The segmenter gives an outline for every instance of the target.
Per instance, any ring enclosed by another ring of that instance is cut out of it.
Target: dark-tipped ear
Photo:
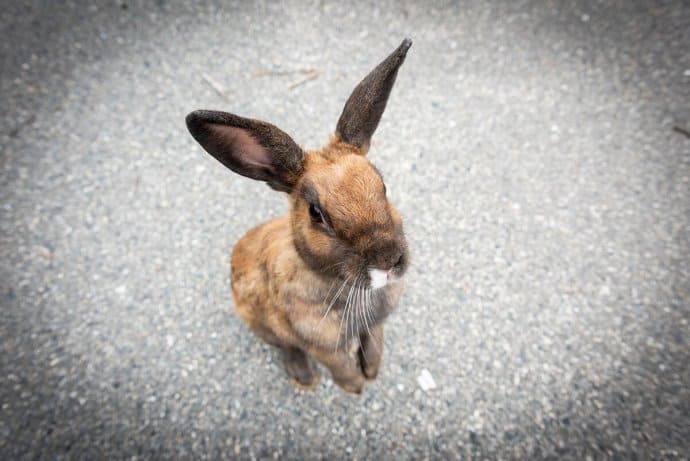
[[[411,40],[406,38],[401,45],[360,82],[348,99],[337,125],[336,132],[340,139],[367,152],[373,134],[377,127],[385,108],[390,93],[395,81],[399,67],[404,61],[408,50],[412,44]]]
[[[187,115],[186,122],[188,129],[197,142],[208,152],[228,168],[246,177],[267,182],[273,189],[289,192],[302,174],[304,153],[301,148],[285,133],[269,123],[241,117],[226,112],[199,110]]]

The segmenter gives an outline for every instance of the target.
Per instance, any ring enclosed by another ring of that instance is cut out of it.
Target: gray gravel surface
[[[453,459],[458,458],[687,459],[690,448],[690,139],[672,127],[690,129],[690,6],[687,2],[579,1],[423,2],[139,2],[4,2],[0,11],[0,388],[0,459],[221,459]],[[195,108],[221,109],[274,122],[306,147],[319,147],[333,129],[343,104],[354,85],[407,35],[414,40],[370,153],[404,219],[413,258],[404,299],[387,326],[386,350],[380,377],[358,398],[341,393],[323,370],[319,388],[307,393],[289,386],[275,351],[252,336],[233,313],[227,278],[229,249],[250,226],[286,211],[285,198],[262,185],[232,174],[201,150],[184,128],[184,115]],[[256,76],[262,70],[277,72],[308,68],[323,70],[317,78],[289,90],[300,74]],[[416,378],[427,369],[437,386],[424,392]]]

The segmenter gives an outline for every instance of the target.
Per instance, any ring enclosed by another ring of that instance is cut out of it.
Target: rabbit
[[[185,120],[192,137],[209,153],[228,168],[241,175],[267,183],[271,188],[288,194],[289,213],[254,227],[237,242],[231,254],[230,283],[236,313],[258,337],[281,350],[284,367],[291,382],[304,389],[314,389],[319,378],[310,356],[327,367],[335,383],[347,392],[360,394],[366,380],[373,380],[379,371],[383,346],[383,322],[396,306],[403,288],[403,277],[409,264],[409,253],[400,215],[389,202],[381,174],[366,158],[372,136],[380,120],[400,67],[412,42],[407,39],[359,83],[348,99],[328,144],[319,150],[307,151],[300,148],[290,136],[269,123],[223,112],[202,110],[191,112]]]

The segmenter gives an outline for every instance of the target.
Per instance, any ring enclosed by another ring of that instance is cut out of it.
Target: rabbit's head
[[[382,176],[366,158],[371,139],[384,110],[398,71],[412,42],[408,38],[357,86],[347,101],[330,143],[318,151],[303,151],[286,133],[268,123],[218,111],[194,111],[187,116],[187,125],[194,138],[212,155],[231,170],[250,178],[267,182],[273,189],[290,193],[290,218],[295,248],[303,260],[313,271],[328,276],[334,276],[354,284],[367,284],[376,290],[400,278],[406,270],[409,258],[400,216],[388,201]]]

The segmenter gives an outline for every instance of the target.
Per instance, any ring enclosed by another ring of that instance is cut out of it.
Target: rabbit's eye
[[[318,206],[314,204],[310,204],[309,206],[309,210],[310,218],[311,216],[313,222],[319,223],[323,223],[324,221],[322,213]]]

